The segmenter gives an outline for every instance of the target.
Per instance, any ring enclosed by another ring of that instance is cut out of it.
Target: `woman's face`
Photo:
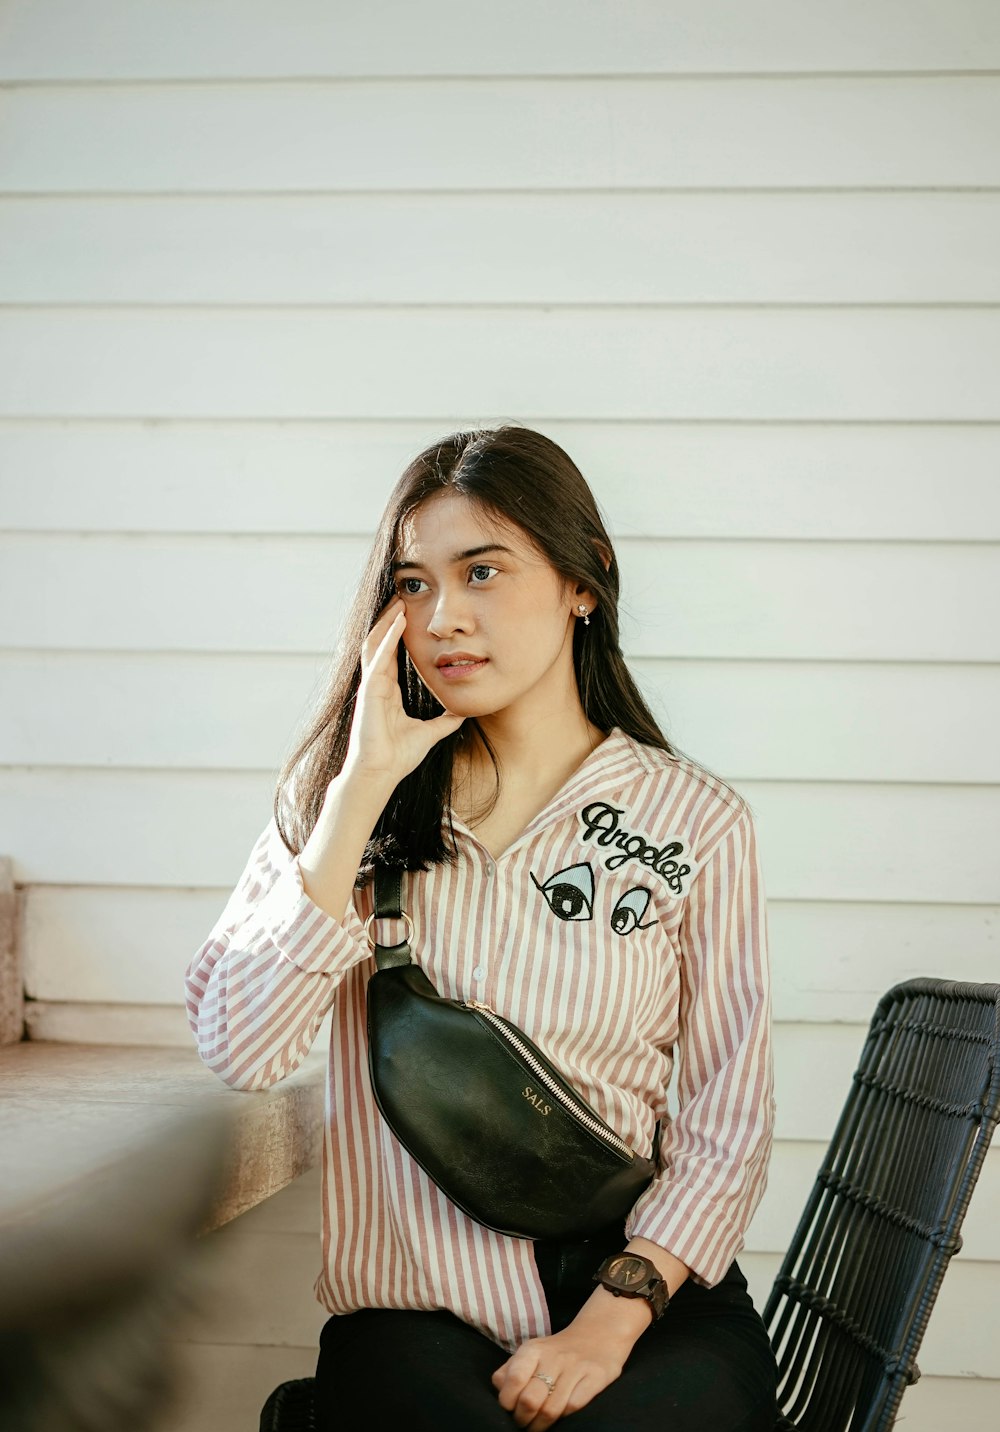
[[[448,710],[466,716],[487,716],[518,707],[547,714],[570,697],[578,702],[572,658],[574,605],[584,600],[592,608],[593,598],[576,596],[574,587],[557,574],[523,531],[478,508],[455,492],[442,492],[423,503],[403,526],[393,581],[407,608],[403,642],[422,681]]]

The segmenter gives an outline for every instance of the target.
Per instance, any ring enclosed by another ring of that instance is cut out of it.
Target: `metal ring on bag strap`
[[[371,948],[398,949],[400,945],[392,946],[379,946],[371,932],[370,927],[375,919],[402,919],[406,926],[406,933],[403,940],[400,944],[409,944],[413,935],[413,921],[407,912],[401,912],[391,915],[386,915],[373,911],[366,919],[364,927],[366,937]]]

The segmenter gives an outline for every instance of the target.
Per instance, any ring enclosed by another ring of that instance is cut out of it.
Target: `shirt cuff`
[[[664,1248],[688,1267],[695,1282],[710,1288],[719,1283],[744,1245],[743,1231],[714,1200],[690,1193],[681,1194],[668,1183],[663,1189],[656,1182],[638,1201],[626,1220],[625,1231],[627,1238],[644,1238]]]
[[[362,922],[351,903],[341,922],[316,904],[305,891],[297,858],[293,858],[263,899],[258,910],[258,920],[262,933],[274,946],[282,957],[304,972],[330,975],[353,965],[366,953],[370,953]]]

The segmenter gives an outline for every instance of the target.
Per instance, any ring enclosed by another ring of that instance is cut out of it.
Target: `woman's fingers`
[[[386,635],[398,618],[405,615],[405,605],[398,596],[392,599],[380,613],[362,645],[361,656],[362,672],[366,671],[373,663],[383,644]]]
[[[621,1367],[604,1363],[567,1330],[522,1344],[509,1359],[494,1371],[492,1380],[501,1407],[511,1413],[515,1426],[530,1432],[542,1432],[588,1404],[621,1374]]]
[[[498,1390],[500,1406],[514,1414],[515,1424],[524,1428],[540,1411],[543,1404],[549,1399],[558,1380],[556,1373],[540,1366],[538,1350],[530,1344],[523,1344],[508,1361],[494,1373],[492,1381]]]
[[[504,1389],[507,1397],[500,1396],[500,1403],[513,1413],[514,1426],[536,1432],[542,1432],[556,1422],[564,1413],[571,1389],[570,1384],[577,1380],[572,1366],[557,1370],[553,1365],[553,1370],[542,1373],[542,1369],[537,1367],[529,1371],[520,1371],[508,1379],[514,1384]]]
[[[405,609],[400,605],[399,609],[392,615],[387,627],[382,634],[375,647],[369,662],[369,671],[381,670],[384,666],[388,671],[388,658],[395,655],[405,622]],[[373,637],[378,631],[378,626],[372,632]]]
[[[550,1394],[546,1397],[532,1419],[525,1424],[528,1432],[544,1432],[564,1417],[580,1409],[592,1400],[606,1386],[600,1379],[592,1379],[589,1386],[586,1375],[579,1375],[575,1368],[569,1367],[563,1371]]]
[[[406,606],[398,597],[380,613],[363,645],[361,679],[353,715],[348,758],[369,770],[386,771],[398,782],[421,762],[433,746],[458,729],[464,718],[446,711],[437,717],[426,721],[411,717],[406,713],[397,673],[397,652],[406,624]]]
[[[432,744],[436,743],[454,732],[464,723],[465,717],[446,711],[440,715],[428,721],[421,723],[429,735],[433,737]]]
[[[607,1384],[601,1377],[590,1376],[576,1364],[570,1363],[560,1368],[557,1374],[549,1374],[553,1379],[552,1388],[534,1373],[521,1392],[515,1404],[513,1415],[515,1425],[529,1432],[545,1432],[564,1417],[580,1409],[592,1400]]]
[[[559,1416],[554,1404],[557,1393],[562,1391],[558,1386],[558,1379],[554,1379],[552,1389],[534,1373],[522,1390],[515,1405],[513,1418],[515,1425],[521,1428],[545,1429]]]

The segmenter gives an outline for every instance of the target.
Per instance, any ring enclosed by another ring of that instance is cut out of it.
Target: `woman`
[[[773,1118],[764,904],[751,812],[737,792],[668,746],[627,670],[618,645],[618,563],[586,482],[564,450],[538,432],[507,425],[450,435],[413,459],[391,495],[351,613],[328,700],[280,778],[273,813],[224,912],[187,973],[190,1018],[205,1062],[236,1088],[263,1089],[297,1066],[332,1008],[323,1181],[324,1262],[316,1293],[332,1315],[322,1333],[317,1380],[322,1426],[345,1428],[398,1415],[408,1428],[547,1428],[570,1413],[581,1428],[723,1432],[773,1428],[775,1365],[734,1258],[765,1184]],[[402,867],[414,957],[443,996],[484,1001],[521,1026],[591,1105],[636,1150],[649,1154],[660,1121],[659,1173],[621,1224],[577,1245],[503,1237],[464,1215],[388,1132],[372,1098],[366,1058],[365,986],[375,966],[365,932],[376,865]],[[667,1115],[667,1089],[676,1066],[676,1115]]]

